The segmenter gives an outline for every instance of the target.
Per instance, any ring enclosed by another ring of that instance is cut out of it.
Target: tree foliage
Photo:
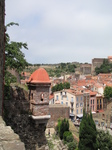
[[[72,142],[68,143],[68,150],[76,150],[76,144],[73,140]]]
[[[112,87],[106,86],[104,90],[104,97],[108,99],[108,101],[111,97],[112,99]]]
[[[103,150],[112,150],[112,136],[107,132],[105,133],[104,131],[100,130],[99,132],[98,130],[97,139],[97,145],[98,149]]]
[[[52,90],[52,93],[58,91],[65,89],[69,89],[70,87],[70,83],[69,82],[65,82],[63,83],[58,84],[54,86],[53,86],[51,90]]]
[[[63,139],[63,135],[65,131],[69,131],[69,124],[68,120],[64,119],[62,120],[58,120],[57,131],[59,135],[60,139]]]
[[[28,64],[26,60],[25,61],[25,56],[21,50],[22,50],[22,48],[28,49],[27,46],[27,44],[25,43],[19,42],[15,42],[10,40],[10,37],[6,31],[6,35],[5,50],[5,83],[9,83],[9,81],[13,82],[14,81],[14,77],[12,76],[10,74],[10,79],[7,77],[9,77],[8,74],[9,74],[7,70],[8,69],[14,69],[19,72],[23,70]],[[13,25],[19,25],[16,23],[10,22],[12,23],[7,24],[6,26],[6,30],[7,32],[7,27],[9,27]],[[12,80],[11,77],[13,78]]]
[[[112,63],[108,63],[110,62],[106,59],[104,59],[103,63],[100,67],[96,67],[95,70],[96,74],[103,73],[108,73],[112,72]]]
[[[92,117],[92,116],[91,112],[90,114],[86,114],[84,109],[83,114],[83,118],[80,125],[79,136],[80,141],[79,139],[79,144],[78,146],[79,150],[97,150],[96,138],[97,134],[96,127]]]
[[[27,46],[27,44],[26,43],[18,42],[11,41],[9,36],[7,32],[6,34],[6,38],[5,47],[5,65],[6,69],[8,67],[12,69],[12,68],[17,70],[18,71],[22,71],[28,64],[24,57],[25,57],[25,56],[21,50],[22,50],[22,48],[28,49]],[[9,27],[13,25],[19,25],[16,23],[11,22],[11,24],[10,22],[7,26],[6,24],[6,30],[8,26]]]

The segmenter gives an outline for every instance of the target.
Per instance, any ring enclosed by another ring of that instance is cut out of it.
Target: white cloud
[[[8,30],[12,40],[27,42],[28,43],[29,51],[24,51],[25,55],[26,55],[26,59],[32,63],[43,63],[70,62],[74,61],[85,62],[91,62],[91,59],[95,57],[106,57],[111,54],[112,44],[112,9],[111,11],[112,1],[110,0],[107,1],[103,0],[81,0],[77,1],[71,0],[72,1],[64,0],[36,0],[30,1],[32,0],[21,0],[17,1],[13,0],[6,0],[6,24],[12,21],[20,23],[20,27],[10,27]]]

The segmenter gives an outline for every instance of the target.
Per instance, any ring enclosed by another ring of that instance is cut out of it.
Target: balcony
[[[74,100],[69,101],[72,103],[74,103]]]
[[[70,108],[71,109],[73,110],[74,108],[72,104]]]
[[[74,108],[72,107],[69,109],[74,110]]]
[[[66,98],[68,96],[66,95],[61,95]]]

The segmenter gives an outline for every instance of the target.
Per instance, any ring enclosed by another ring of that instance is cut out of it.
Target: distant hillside
[[[54,76],[59,77],[64,74],[68,74],[73,73],[75,72],[75,68],[79,67],[80,65],[81,64],[77,62],[74,62],[70,63],[66,63],[52,64],[29,64],[29,66],[23,71],[27,71],[31,73],[33,72],[40,67],[41,67],[45,68],[49,75],[49,76],[53,77]]]

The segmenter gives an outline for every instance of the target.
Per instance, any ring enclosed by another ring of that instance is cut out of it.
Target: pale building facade
[[[83,114],[83,105],[84,107],[83,98],[83,93],[79,93],[79,92],[77,93],[73,90],[68,89],[70,90],[65,90],[59,91],[54,93],[54,103],[56,103],[65,104],[65,105],[70,107],[70,116],[74,117],[75,120],[76,118],[79,114]]]

